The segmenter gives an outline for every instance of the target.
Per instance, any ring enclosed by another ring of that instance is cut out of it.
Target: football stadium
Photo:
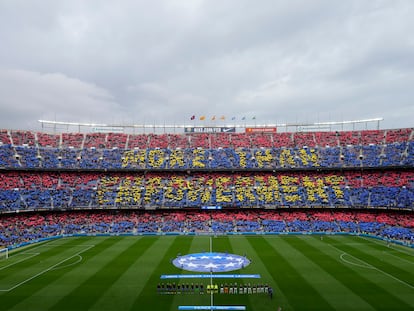
[[[0,310],[243,310],[256,311],[279,310],[414,310],[414,128],[381,129],[379,119],[347,122],[271,125],[152,125],[132,126],[57,122],[41,120],[42,131],[4,129],[0,131]]]

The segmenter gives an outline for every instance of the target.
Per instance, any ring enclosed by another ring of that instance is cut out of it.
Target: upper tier
[[[410,128],[405,129],[329,132],[283,133],[252,133],[148,134],[92,133],[72,133],[50,134],[26,131],[0,130],[0,168],[77,169],[253,169],[328,168],[344,168],[414,166],[414,131]]]

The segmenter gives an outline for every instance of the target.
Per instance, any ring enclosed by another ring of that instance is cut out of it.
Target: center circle
[[[197,253],[179,256],[178,256],[171,262],[178,268],[190,271],[197,272],[225,272],[237,270],[245,267],[250,264],[250,260],[243,256],[233,254],[213,252],[207,252],[203,253]]]

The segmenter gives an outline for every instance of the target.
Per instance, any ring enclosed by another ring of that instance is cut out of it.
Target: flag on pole
[[[200,116],[199,120],[200,119],[201,120],[205,120],[205,116]]]
[[[190,120],[194,120],[195,119],[195,115],[192,115],[190,119]]]
[[[215,114],[214,116],[210,119],[214,121],[216,118]]]
[[[223,114],[220,118],[221,120],[225,120],[225,116]]]

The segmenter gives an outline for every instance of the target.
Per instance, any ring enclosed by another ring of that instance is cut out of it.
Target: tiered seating
[[[375,131],[296,133],[283,133],[271,134],[255,133],[251,134],[239,133],[190,134],[186,135],[170,134],[148,134],[130,135],[119,133],[62,134],[62,140],[60,144],[60,135],[36,133],[37,141],[32,140],[36,137],[24,131],[14,131],[12,135],[17,142],[29,142],[12,148],[5,147],[1,153],[3,166],[10,162],[10,167],[60,169],[73,168],[102,169],[109,168],[131,168],[148,169],[161,168],[172,169],[176,168],[209,169],[225,168],[244,169],[250,168],[265,169],[321,167],[338,168],[371,167],[412,165],[414,161],[413,156],[414,142],[410,142],[412,129],[397,131]],[[137,159],[131,155],[137,149],[145,151],[139,154],[144,157],[139,165],[128,163]],[[178,152],[174,154],[175,160],[170,159],[171,150],[184,150],[181,159],[177,159]],[[3,140],[7,142],[8,132],[3,130]],[[395,142],[399,134],[406,141]],[[96,150],[90,151],[84,156],[83,148]],[[163,159],[150,159],[155,154]],[[384,144],[384,134],[386,140],[393,143]],[[4,159],[6,155],[15,159]],[[163,150],[153,153],[152,149]],[[155,167],[147,164],[156,163]]]
[[[56,135],[18,131],[10,132],[13,144],[0,144],[0,167],[7,169],[3,175],[13,173],[15,168],[30,169],[30,173],[20,175],[21,186],[0,185],[0,212],[17,209],[69,207],[74,208],[98,206],[108,208],[133,206],[148,207],[198,207],[204,205],[214,205],[238,207],[280,207],[289,206],[332,207],[376,207],[414,209],[414,184],[412,169],[375,171],[361,170],[351,170],[355,168],[378,168],[405,165],[410,167],[414,166],[414,142],[410,141],[412,129],[397,131],[362,131],[331,133],[281,133],[273,134],[253,133],[214,134],[196,133],[187,135],[167,134],[144,134],[136,135],[95,133],[81,134],[66,134]],[[89,187],[69,186],[61,181],[64,170],[81,170],[75,173],[80,182],[88,171],[104,172],[109,170],[108,175],[95,174]],[[46,186],[43,182],[53,169],[58,169],[56,182]],[[3,130],[3,140],[7,142],[8,132]],[[256,226],[248,223],[243,223],[244,229]],[[337,169],[330,171],[319,171],[326,168]],[[344,172],[337,170],[343,168],[352,169]],[[282,170],[295,168],[291,173]],[[137,170],[134,174],[125,170]],[[398,134],[404,141],[399,141]]]
[[[5,168],[15,168],[20,167],[20,163],[18,162],[19,158],[20,157],[16,157],[15,150],[10,144],[6,144],[8,145],[0,145],[0,167]]]
[[[129,135],[128,144],[128,148],[131,149],[137,148],[142,149],[144,149],[148,148],[148,136],[145,134],[139,134],[137,135]]]
[[[169,139],[168,134],[164,134],[158,135],[154,134],[150,134],[148,135],[149,141],[149,148],[161,148],[165,149],[169,147]]]
[[[210,147],[210,143],[209,134],[203,133],[201,133],[197,134],[188,134],[190,146],[193,148],[198,148],[209,149]]]
[[[327,147],[325,146],[334,147],[338,146],[338,138],[339,132],[316,132],[314,133],[315,137],[316,145],[322,147]]]
[[[341,131],[343,132],[338,132],[338,136],[339,142],[341,146],[355,145],[359,145],[360,143],[360,132],[356,131]]]
[[[382,146],[376,145],[363,145],[361,148],[360,157],[362,161],[361,161],[363,166],[368,167],[376,167],[380,166],[381,160],[380,154],[381,155]]]
[[[115,148],[124,149],[126,148],[127,138],[128,140],[128,135],[123,133],[108,133],[107,137],[106,146],[109,149]]]
[[[394,129],[386,130],[385,135],[385,143],[387,144],[391,144],[401,142],[409,141],[412,134],[412,129],[411,129],[405,128],[407,129]]]
[[[76,148],[78,149],[82,147],[84,139],[84,134],[78,133],[62,133],[62,148]]]
[[[174,168],[210,169],[218,168],[217,163],[231,163],[222,167],[240,169],[252,168],[265,169],[318,167],[341,168],[396,166],[413,164],[413,156],[412,152],[414,142],[410,142],[409,145],[401,144],[396,144],[385,146],[374,145],[364,146],[349,146],[345,147],[303,148],[221,148],[209,149],[199,148],[183,149],[179,152],[180,148],[170,149],[161,149],[157,147],[152,149],[120,149],[116,147],[109,149],[105,149],[92,147],[88,149],[63,148],[59,149],[55,148],[11,147],[0,145],[0,149],[6,150],[1,154],[20,160],[19,166],[23,168],[43,167],[54,168],[79,168],[100,169],[110,167],[150,169],[157,168],[173,169]],[[3,159],[3,163],[16,163],[13,159]],[[43,157],[47,153],[47,165],[42,165]],[[169,158],[174,149],[175,161]],[[141,165],[135,165],[136,161],[140,161]],[[183,164],[177,167],[177,161]],[[155,167],[147,163],[156,163]],[[176,157],[181,153],[180,159]],[[105,167],[100,165],[105,162]]]
[[[323,147],[318,149],[320,162],[319,163],[321,167],[342,167],[343,165],[343,160],[341,160],[341,149],[337,147]]]
[[[21,146],[25,145],[30,146],[34,146],[35,144],[35,138],[34,133],[33,133],[29,131],[11,131],[11,136],[13,144],[17,146]]]
[[[3,144],[11,144],[11,141],[7,130],[0,130],[0,145]]]
[[[236,133],[231,135],[231,142],[232,146],[234,149],[243,148],[249,148],[251,147],[250,136],[249,134],[241,133]]]
[[[315,141],[314,134],[310,132],[311,133],[294,133],[293,136],[293,141],[295,146],[300,147],[306,146],[309,147],[314,147],[315,145]]]
[[[414,227],[411,223],[404,227],[399,226],[406,221],[407,215],[399,213],[378,213],[330,211],[321,212],[317,211],[257,211],[245,210],[210,213],[204,213],[196,211],[189,211],[183,212],[173,211],[155,212],[151,213],[138,211],[120,211],[116,213],[108,213],[104,211],[94,212],[36,213],[1,216],[0,235],[0,246],[10,246],[47,237],[69,234],[129,234],[177,232],[182,233],[203,232],[226,233],[249,232],[267,232],[271,233],[288,232],[348,232],[357,234],[368,233],[387,239],[394,239],[407,244],[414,244]]]
[[[213,149],[224,148],[228,148],[231,144],[231,135],[230,135],[226,133],[216,133],[211,135],[210,136],[211,144],[211,148]]]
[[[412,166],[414,165],[414,142],[412,141],[411,140],[408,144],[406,152],[402,161],[402,163],[403,165]]]
[[[384,131],[380,130],[365,130],[360,132],[360,141],[362,145],[367,145],[372,144],[381,145],[384,143],[384,139],[385,135]]]
[[[39,172],[17,173],[9,170],[4,173],[4,181],[18,174],[21,183],[11,185],[6,182],[0,185],[2,197],[0,204],[2,210],[6,211],[21,205],[31,208],[33,204],[37,207],[51,208],[64,199],[63,203],[74,208],[89,206],[117,207],[122,206],[148,206],[159,208],[164,206],[175,207],[199,207],[205,205],[215,205],[231,207],[278,207],[289,206],[328,207],[381,207],[414,210],[414,174],[410,171],[390,171],[373,171],[361,173],[349,171],[340,174],[334,173],[303,172],[289,173],[280,172],[272,173],[200,173],[188,175],[187,173],[152,173],[140,174],[112,173],[108,175],[102,175],[95,173],[56,173],[53,177],[54,182],[45,184],[43,180],[49,180],[51,175],[47,172]],[[16,201],[15,191],[21,194],[20,203]],[[35,198],[44,198],[36,203]]]
[[[294,143],[292,139],[292,133],[275,133],[273,136],[273,141],[274,147],[279,148],[286,148],[295,147]]]
[[[407,144],[405,143],[398,143],[394,142],[396,143],[388,144],[384,147],[384,151],[380,156],[381,165],[384,166],[400,165],[402,161],[406,158],[404,154],[407,148]]]
[[[95,148],[102,149],[106,148],[106,134],[102,133],[88,133],[85,135],[84,148]]]
[[[188,137],[183,135],[175,134],[169,134],[169,148],[172,149],[178,149],[176,148],[184,149],[189,147]]]
[[[56,134],[51,134],[39,132],[35,135],[37,135],[37,140],[39,148],[40,147],[51,147],[58,148],[60,145],[60,135]]]
[[[20,165],[25,168],[39,168],[40,166],[40,162],[39,155],[36,148],[31,148],[19,146],[15,147],[16,152],[19,156],[18,158],[20,162]]]
[[[252,147],[255,148],[270,148],[273,146],[273,142],[272,138],[273,138],[271,134],[267,134],[258,133],[254,134],[250,134],[250,138]]]

